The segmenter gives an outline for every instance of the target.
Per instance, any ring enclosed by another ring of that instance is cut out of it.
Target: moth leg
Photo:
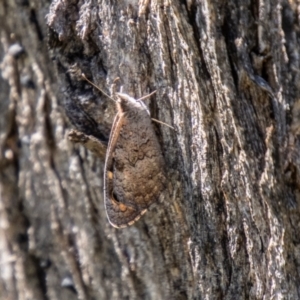
[[[68,138],[71,142],[76,143],[78,143],[82,145],[94,154],[104,160],[105,158],[107,147],[107,143],[101,141],[95,137],[91,135],[87,135],[80,131],[72,129],[68,134]]]

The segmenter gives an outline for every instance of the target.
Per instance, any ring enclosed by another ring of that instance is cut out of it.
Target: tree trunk
[[[299,149],[300,145],[299,58],[299,4],[293,1],[194,0],[188,1],[94,1],[57,0],[52,2],[32,0],[14,1],[2,0],[0,4],[1,53],[0,110],[0,299],[253,299],[300,299],[300,246]],[[103,173],[105,152],[116,111],[115,103],[83,79],[81,73],[113,98],[115,91],[122,91],[137,99],[156,90],[156,95],[145,100],[152,117],[173,126],[174,130],[166,126],[152,122],[164,156],[167,184],[161,194],[162,201],[157,201],[134,225],[121,229],[112,228],[106,217],[103,195]]]

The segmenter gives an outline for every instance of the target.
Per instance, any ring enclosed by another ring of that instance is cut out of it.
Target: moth
[[[111,225],[118,228],[122,228],[131,225],[141,217],[146,212],[150,205],[157,201],[166,184],[166,179],[164,171],[164,161],[159,142],[155,133],[149,111],[144,103],[140,100],[135,99],[126,94],[121,93],[117,93],[118,98],[117,103],[117,114],[114,120],[110,136],[105,160],[104,177],[104,198],[107,217]]]

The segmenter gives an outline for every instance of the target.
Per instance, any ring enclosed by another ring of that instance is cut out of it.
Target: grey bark
[[[61,1],[13,1],[2,0],[0,4],[1,54],[0,107],[0,299],[299,299],[300,264],[299,133],[299,90],[299,3],[291,1],[234,1],[205,0],[201,1]],[[119,230],[110,226],[106,218],[103,201],[103,158],[105,151],[94,146],[93,138],[107,144],[115,110],[115,104],[81,78],[82,73],[110,95],[115,88],[137,98],[157,89],[156,97],[146,101],[154,118],[174,126],[175,130],[154,123],[165,158],[168,186],[163,193],[163,201],[155,205],[133,226]]]

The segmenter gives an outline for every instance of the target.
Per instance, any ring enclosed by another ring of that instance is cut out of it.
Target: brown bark
[[[12,1],[2,0],[0,4],[1,53],[0,108],[0,299],[296,299],[300,298],[299,171],[299,48],[299,3],[292,1],[217,1],[94,1]],[[136,224],[124,229],[114,229],[107,221],[103,201],[103,157],[115,113],[115,104],[80,77],[82,72],[108,94],[121,89],[136,99],[156,89],[157,95],[146,101],[154,118],[174,126],[175,130],[162,125],[154,124],[165,157],[168,185],[162,194],[163,201],[154,205]],[[97,141],[101,142],[104,148],[98,148]]]

